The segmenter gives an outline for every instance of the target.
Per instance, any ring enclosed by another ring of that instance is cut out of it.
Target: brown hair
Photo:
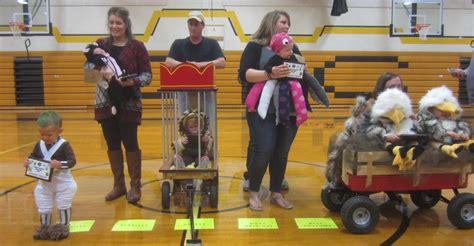
[[[132,40],[134,37],[132,33],[132,26],[131,21],[129,17],[129,12],[126,8],[117,6],[113,7],[112,7],[108,10],[107,19],[112,15],[114,15],[120,18],[124,23],[126,27],[125,35],[128,40]],[[112,38],[111,35],[110,38]]]
[[[384,91],[385,90],[385,86],[388,81],[393,79],[399,77],[399,75],[395,73],[389,72],[387,72],[383,74],[377,79],[377,81],[373,91],[371,95],[372,98],[377,99],[378,95]],[[402,81],[402,85],[403,87],[403,82],[400,77],[400,80]]]
[[[281,16],[285,16],[288,20],[288,24],[290,27],[291,23],[289,14],[285,11],[281,10],[273,10],[275,11],[268,12],[264,17],[261,22],[259,27],[256,32],[252,35],[252,41],[256,42],[262,45],[268,45],[270,42],[271,38],[275,33],[276,35],[276,25],[278,21]]]

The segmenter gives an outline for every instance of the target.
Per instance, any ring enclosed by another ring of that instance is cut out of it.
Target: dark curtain
[[[347,4],[346,0],[334,0],[332,9],[331,14],[331,16],[340,16],[340,15],[345,13],[348,11]]]

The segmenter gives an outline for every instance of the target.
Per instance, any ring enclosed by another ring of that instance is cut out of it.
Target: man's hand
[[[62,167],[62,165],[60,161],[56,160],[52,160],[50,163],[50,167],[56,169],[61,169]]]
[[[195,65],[200,69],[201,69],[210,63],[212,62],[200,62],[188,61],[186,62],[191,63]]]

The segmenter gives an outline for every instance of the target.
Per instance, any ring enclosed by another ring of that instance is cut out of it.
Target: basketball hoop
[[[26,25],[22,22],[10,22],[9,25],[10,25],[10,29],[14,37],[19,38],[21,37],[21,33],[25,31],[26,31]]]
[[[431,29],[431,24],[416,24],[415,29],[416,29],[418,34],[419,34],[419,38],[422,40],[427,40],[427,35],[429,31],[430,27]]]

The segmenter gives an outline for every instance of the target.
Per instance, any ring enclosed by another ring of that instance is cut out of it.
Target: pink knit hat
[[[286,46],[293,43],[293,38],[286,33],[282,32],[274,35],[273,35],[271,40],[270,47],[275,53],[278,53]]]

